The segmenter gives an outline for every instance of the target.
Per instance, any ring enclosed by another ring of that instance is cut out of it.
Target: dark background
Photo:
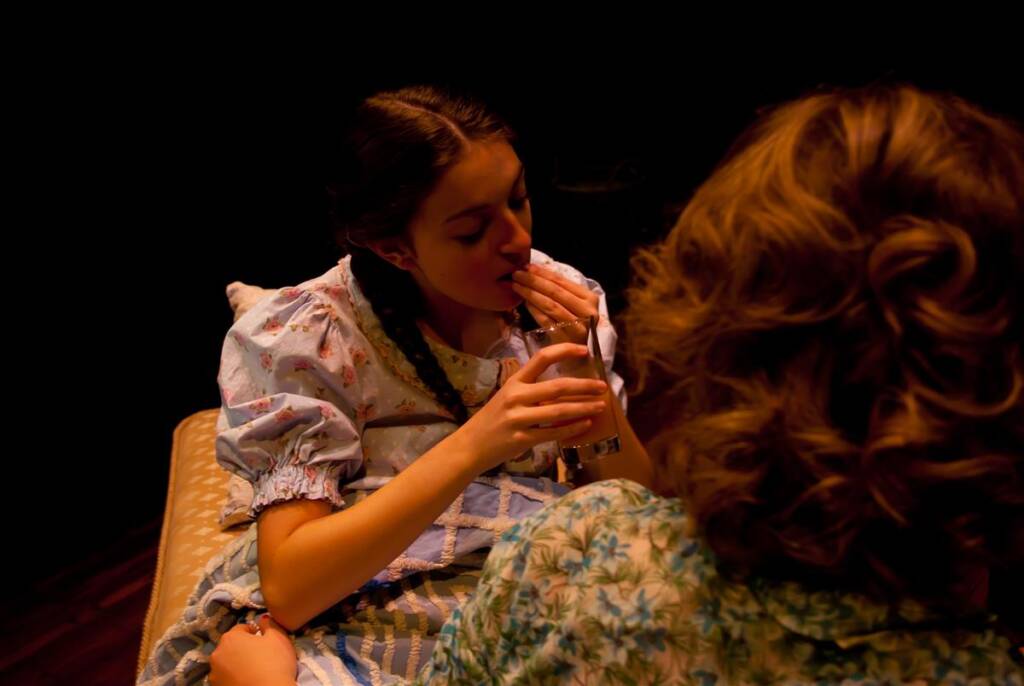
[[[627,60],[582,54],[473,71],[485,58],[462,58],[458,69],[410,59],[401,68],[381,68],[371,54],[326,65],[255,64],[239,58],[191,59],[183,52],[140,66],[124,55],[111,63],[69,64],[31,89],[43,102],[19,139],[29,151],[20,198],[32,210],[17,230],[37,243],[34,270],[14,263],[8,293],[8,359],[28,394],[9,390],[10,417],[17,419],[8,451],[2,517],[16,562],[4,565],[17,578],[34,579],[116,540],[126,531],[160,516],[164,505],[171,433],[188,414],[219,404],[215,379],[221,340],[231,321],[223,287],[234,280],[275,287],[299,282],[326,271],[339,256],[327,227],[324,187],[346,118],[358,100],[376,90],[425,81],[472,91],[506,117],[520,135],[533,201],[536,246],[604,283],[614,313],[621,308],[630,250],[663,235],[673,215],[760,109],[824,85],[855,85],[895,79],[954,93],[1019,120],[1024,114],[1017,64],[1004,58],[907,62],[858,59],[856,67],[808,60],[786,64],[746,59],[742,67],[728,68],[710,56]]]

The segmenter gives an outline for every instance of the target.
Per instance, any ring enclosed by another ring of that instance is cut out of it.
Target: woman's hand
[[[277,686],[285,684],[292,686],[296,684],[297,659],[293,644],[289,636],[267,613],[259,618],[259,627],[248,624],[238,624],[223,635],[210,658],[211,671],[209,680],[212,686]]]

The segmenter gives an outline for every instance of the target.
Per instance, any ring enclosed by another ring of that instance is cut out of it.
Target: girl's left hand
[[[523,297],[530,312],[541,326],[545,327],[582,317],[599,317],[600,297],[585,286],[574,283],[546,268],[531,264],[524,269],[513,273],[513,289]]]

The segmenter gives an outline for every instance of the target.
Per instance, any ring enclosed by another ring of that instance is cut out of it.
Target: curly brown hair
[[[961,597],[978,570],[1019,568],[1024,554],[1024,370],[1021,357],[1024,254],[1024,139],[1018,126],[954,97],[899,85],[816,93],[772,110],[741,138],[710,179],[698,189],[664,243],[636,253],[625,321],[627,348],[640,392],[656,390],[661,408],[669,408],[650,447],[656,464],[686,503],[698,530],[727,568],[940,603]]]

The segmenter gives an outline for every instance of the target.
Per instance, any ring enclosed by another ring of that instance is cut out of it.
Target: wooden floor
[[[161,520],[155,519],[124,535],[109,546],[33,585],[23,596],[3,603],[13,608],[0,618],[0,685],[79,684],[91,686],[126,685],[134,683],[143,623],[149,600],[156,562]]]

